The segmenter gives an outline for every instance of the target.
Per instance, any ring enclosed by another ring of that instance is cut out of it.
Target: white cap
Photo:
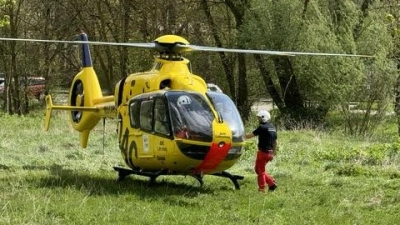
[[[270,116],[271,117],[269,112],[265,110],[262,110],[257,113],[257,117],[261,118],[261,121],[264,123],[270,120]]]

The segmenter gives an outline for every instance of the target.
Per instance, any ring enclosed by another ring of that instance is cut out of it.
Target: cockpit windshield
[[[213,137],[212,130],[212,121],[214,120],[214,116],[210,107],[202,96],[196,93],[186,92],[167,92],[166,96],[168,100],[171,116],[171,123],[175,137],[193,140],[204,141],[211,142]]]
[[[234,103],[228,96],[222,93],[216,92],[207,92],[208,97],[210,98],[216,110],[222,118],[222,120],[227,122],[231,129],[232,133],[232,138],[234,142],[239,142],[244,141],[244,136],[245,132],[243,123]]]

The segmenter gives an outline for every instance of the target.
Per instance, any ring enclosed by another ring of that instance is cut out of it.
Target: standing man
[[[255,171],[257,175],[258,186],[260,192],[265,192],[266,185],[268,185],[268,191],[274,191],[277,187],[274,178],[269,175],[266,171],[266,164],[274,158],[274,152],[276,148],[277,144],[277,132],[275,126],[268,122],[270,119],[270,112],[262,110],[257,113],[257,117],[259,121],[259,125],[253,132],[246,135],[246,139],[258,136],[258,149],[255,164]]]

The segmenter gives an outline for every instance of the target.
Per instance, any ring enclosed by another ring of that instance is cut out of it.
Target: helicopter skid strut
[[[168,170],[162,170],[155,172],[147,172],[140,170],[131,169],[120,167],[114,167],[114,170],[118,172],[118,177],[117,181],[121,181],[125,179],[125,177],[126,177],[132,174],[138,175],[145,176],[150,178],[149,182],[150,184],[154,183],[157,177],[161,175],[175,175],[170,173],[169,174]],[[234,185],[236,190],[239,190],[240,188],[238,181],[244,179],[244,177],[239,175],[233,175],[228,172],[224,171],[218,173],[210,174],[211,175],[228,178],[231,180]],[[203,181],[203,176],[200,174],[193,174],[189,176],[191,176],[197,180],[200,184],[200,186],[203,186],[204,182]]]
[[[222,177],[229,178],[232,182],[234,185],[236,190],[239,190],[240,188],[240,184],[239,186],[238,180],[243,180],[244,178],[243,176],[237,175],[233,175],[225,171],[222,171],[222,172],[211,174],[212,175]]]

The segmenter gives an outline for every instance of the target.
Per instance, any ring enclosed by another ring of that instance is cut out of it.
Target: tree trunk
[[[398,134],[400,137],[400,75],[397,76],[395,91],[395,96],[394,109],[396,116],[397,120]],[[399,70],[400,68],[400,64],[399,62],[397,66]]]
[[[251,106],[248,100],[247,73],[246,66],[246,59],[244,54],[238,54],[238,84],[237,90],[236,86],[232,66],[227,59],[225,53],[219,53],[225,72],[226,76],[229,86],[232,97],[236,103],[243,120],[248,120],[250,113]],[[239,3],[235,3],[230,0],[225,0],[225,3],[228,7],[234,16],[236,24],[235,26],[236,30],[240,30],[240,29],[243,24],[245,12],[250,5],[248,1],[243,1]],[[218,35],[218,31],[217,26],[213,19],[208,5],[206,0],[202,0],[201,4],[211,27],[212,33],[218,47],[222,47],[222,43]],[[239,43],[238,48],[242,47]],[[235,91],[238,90],[237,95]]]
[[[238,83],[239,83],[238,88],[238,92],[237,105],[242,117],[244,120],[248,120],[250,113],[250,108],[251,106],[248,100],[248,89],[246,64],[245,55],[243,54],[238,54]]]
[[[228,58],[224,52],[220,52],[219,54],[223,68],[224,68],[226,79],[228,83],[229,88],[231,97],[235,100],[237,99],[236,96],[235,81],[232,66],[232,62]],[[208,5],[207,0],[202,0],[201,3],[202,8],[205,13],[207,20],[210,25],[212,35],[218,47],[222,47],[222,42],[219,37],[218,34],[218,30],[217,26],[212,17],[210,9]]]
[[[276,104],[278,108],[279,109],[283,109],[285,106],[285,104],[273,82],[271,76],[270,72],[267,69],[264,64],[261,56],[259,55],[254,55],[254,56],[256,63],[257,66],[260,71],[261,76],[263,79],[264,83],[266,86],[266,90],[271,97],[275,105]]]
[[[280,87],[282,91],[282,96],[285,103],[285,107],[292,110],[300,112],[304,109],[304,101],[300,93],[296,79],[290,60],[287,56],[278,56],[273,58],[274,66],[275,66],[275,70],[278,75]]]

